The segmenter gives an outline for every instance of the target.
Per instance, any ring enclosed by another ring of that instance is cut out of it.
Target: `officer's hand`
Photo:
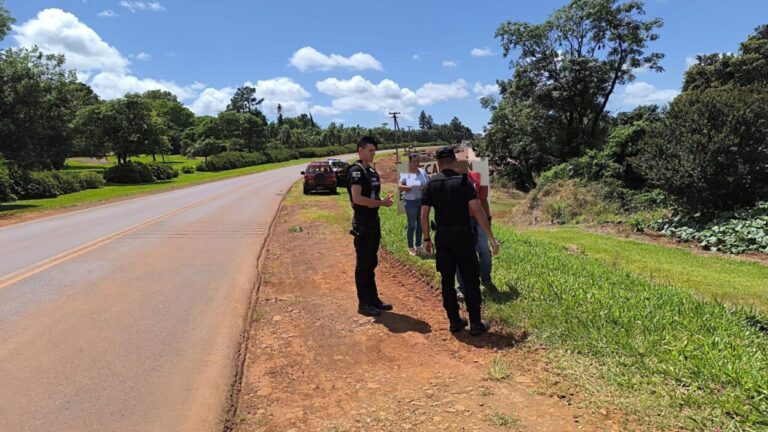
[[[500,245],[499,245],[498,241],[495,238],[490,240],[491,251],[493,256],[495,256],[498,254]]]
[[[382,201],[382,205],[385,207],[391,207],[394,201],[393,200],[393,195],[389,194],[386,199]]]

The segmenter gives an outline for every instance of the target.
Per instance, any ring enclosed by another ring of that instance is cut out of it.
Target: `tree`
[[[245,86],[237,89],[226,109],[228,111],[233,111],[243,113],[254,113],[259,112],[258,106],[264,102],[264,98],[258,99],[255,95],[255,88],[249,86]]]
[[[664,120],[650,130],[641,148],[640,167],[652,184],[674,196],[691,212],[719,210],[729,210],[742,206],[751,206],[758,200],[768,198],[768,92],[761,88],[747,87],[717,87],[700,91],[684,92],[673,101]]]
[[[505,58],[518,49],[518,57],[509,64],[514,71],[512,79],[499,82],[504,108],[494,113],[490,129],[515,127],[532,132],[530,136],[513,135],[522,141],[506,146],[502,143],[491,143],[491,147],[500,150],[518,147],[523,144],[533,146],[529,154],[540,154],[539,161],[548,160],[557,163],[582,155],[587,149],[601,147],[606,134],[606,107],[617,86],[629,83],[635,79],[634,71],[641,69],[662,71],[660,64],[663,54],[646,52],[647,44],[659,38],[655,31],[663,24],[660,19],[643,20],[644,10],[642,1],[634,0],[572,0],[569,4],[557,10],[543,23],[505,22],[496,30],[496,37],[500,39]],[[521,124],[512,125],[508,123],[522,118],[552,129],[545,134]],[[498,159],[509,160],[512,154],[500,154]],[[505,118],[504,113],[514,113],[515,117]],[[507,136],[505,131],[491,136]],[[542,138],[553,142],[538,142]]]
[[[10,15],[9,11],[3,6],[4,2],[3,0],[0,0],[0,40],[1,42],[11,29],[11,26],[15,21]]]
[[[768,85],[768,25],[763,25],[756,28],[754,34],[749,36],[747,40],[741,44],[739,54],[709,54],[697,56],[697,63],[691,66],[685,73],[683,91],[693,91],[730,85],[747,86]]]
[[[433,129],[434,127],[434,123],[433,119],[431,115],[427,115],[424,110],[422,110],[419,116],[418,121],[420,129],[424,130]]]
[[[82,94],[82,88],[77,82],[74,72],[64,69],[64,57],[59,55],[45,55],[36,48],[30,49],[10,49],[0,52],[0,155],[25,168],[43,169],[62,168],[66,159],[69,155],[73,142],[70,125],[75,115],[75,110],[85,103]]]
[[[157,90],[151,90],[144,93],[142,96],[149,104],[152,110],[159,118],[166,130],[167,138],[170,145],[170,152],[177,154],[181,152],[182,132],[193,125],[195,117],[194,113],[182,104],[175,95],[167,91]]]
[[[277,107],[277,124],[278,126],[282,126],[283,122],[283,109],[281,104],[278,104]]]

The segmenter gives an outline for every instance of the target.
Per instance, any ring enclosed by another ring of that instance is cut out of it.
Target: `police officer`
[[[359,160],[349,169],[349,194],[354,213],[351,234],[355,235],[354,242],[356,254],[355,281],[359,303],[358,313],[365,316],[380,316],[382,311],[388,311],[393,309],[392,305],[385,303],[379,298],[375,280],[375,269],[378,263],[377,255],[381,237],[380,221],[378,214],[379,206],[390,207],[394,202],[391,194],[385,200],[380,199],[381,184],[379,175],[371,165],[378,145],[378,140],[369,136],[363,136],[358,140],[357,145]]]
[[[443,147],[437,151],[436,156],[440,173],[431,178],[422,196],[421,218],[423,233],[423,240],[427,253],[431,254],[435,249],[437,269],[440,273],[443,302],[450,324],[450,332],[460,332],[468,323],[459,315],[459,307],[454,288],[454,283],[457,267],[461,272],[465,285],[465,301],[469,317],[470,335],[477,336],[487,332],[490,328],[489,322],[481,320],[481,296],[479,286],[479,264],[468,209],[471,208],[481,228],[486,234],[491,246],[493,255],[497,255],[499,246],[492,233],[488,219],[473,186],[466,176],[456,172],[456,158],[453,148]],[[433,247],[430,236],[429,213],[434,206],[436,227],[435,244]]]

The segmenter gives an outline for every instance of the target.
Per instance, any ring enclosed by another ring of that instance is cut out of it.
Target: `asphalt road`
[[[284,192],[299,178],[300,165],[100,206],[0,229],[0,431],[216,431],[222,428],[241,334],[256,273],[259,252]]]

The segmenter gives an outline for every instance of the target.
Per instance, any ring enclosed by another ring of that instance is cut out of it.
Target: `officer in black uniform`
[[[392,305],[383,302],[378,295],[375,279],[375,269],[378,263],[377,253],[379,248],[381,233],[378,211],[380,206],[389,207],[393,204],[393,196],[388,196],[385,200],[380,199],[381,184],[379,175],[371,165],[373,161],[378,142],[374,137],[364,136],[357,141],[358,154],[360,158],[349,170],[349,194],[354,212],[351,234],[355,236],[354,243],[356,254],[355,280],[359,302],[358,313],[367,316],[380,316],[382,311],[388,311],[393,309]]]
[[[436,156],[440,173],[430,178],[422,197],[421,221],[423,232],[423,241],[428,254],[435,250],[437,269],[440,273],[443,302],[450,324],[450,332],[460,332],[468,323],[459,315],[459,307],[454,288],[455,274],[458,266],[465,283],[465,301],[469,315],[470,333],[475,337],[490,330],[489,322],[481,320],[481,300],[478,257],[475,251],[475,241],[470,222],[468,208],[472,209],[480,226],[487,234],[493,255],[497,255],[499,246],[491,231],[490,225],[472,184],[465,175],[460,174],[455,170],[456,158],[453,148],[443,147],[437,151]],[[435,246],[431,245],[429,217],[432,206],[435,210],[435,223],[436,227]]]

